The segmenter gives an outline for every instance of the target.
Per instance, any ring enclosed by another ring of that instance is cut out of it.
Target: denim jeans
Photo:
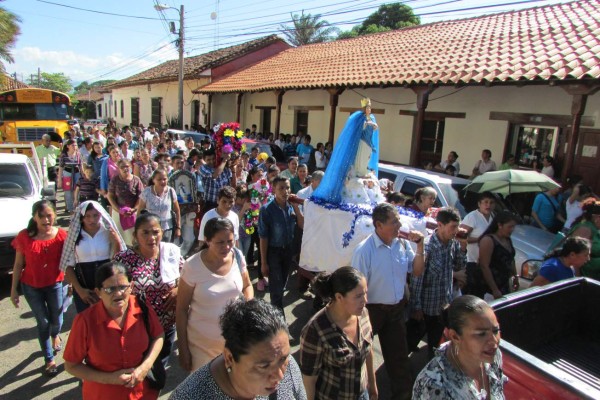
[[[73,289],[73,301],[75,305],[77,314],[78,313],[80,313],[86,310],[86,309],[90,307],[90,304],[84,303],[83,301],[77,292]]]
[[[287,283],[288,277],[292,262],[292,258],[290,253],[290,249],[270,247],[268,249],[267,259],[269,270],[269,289],[271,304],[279,308],[284,314],[283,300],[284,290]]]
[[[244,238],[240,238],[239,241],[239,249],[242,253],[245,258],[250,248],[251,240],[251,236],[245,236]]]
[[[63,318],[62,308],[63,302],[63,294],[62,281],[53,285],[41,288],[35,288],[24,283],[21,284],[24,296],[33,313],[37,323],[38,335],[38,339],[46,362],[50,362],[54,359],[53,348],[51,339],[59,335],[62,326]]]
[[[80,175],[79,173],[72,174],[66,171],[63,171],[63,177],[72,177],[71,190],[64,190],[65,206],[67,212],[72,212],[74,209],[74,192],[76,184],[79,179]]]
[[[163,346],[156,360],[161,360],[165,369],[167,368],[171,352],[174,344],[176,331],[176,327],[173,325],[172,327],[165,329],[164,334],[165,334],[164,339]]]

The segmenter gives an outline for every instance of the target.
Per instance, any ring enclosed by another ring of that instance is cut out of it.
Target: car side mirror
[[[41,195],[44,197],[53,197],[55,196],[55,192],[53,188],[49,187],[45,188],[44,187],[41,191]]]

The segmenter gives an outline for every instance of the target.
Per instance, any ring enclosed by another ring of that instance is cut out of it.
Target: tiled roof
[[[74,95],[73,98],[74,99],[78,101],[91,101],[95,102],[104,100],[103,99],[103,94],[97,91],[98,90],[94,90],[90,92],[79,93]]]
[[[241,56],[279,41],[284,41],[276,35],[272,35],[263,37],[237,45],[220,49],[193,57],[186,57],[184,64],[184,79],[194,79],[199,77],[200,73],[208,69],[222,64]],[[164,62],[164,63],[132,76],[105,86],[106,89],[138,85],[143,84],[176,81],[178,78],[179,59]]]
[[[0,76],[0,91],[4,91],[17,89],[24,88],[28,88],[29,86],[24,83],[13,78],[9,75],[5,74],[2,76]]]
[[[466,19],[440,22],[345,40],[303,46],[286,50],[272,57],[196,90],[203,93],[245,92],[281,89],[303,89],[333,87],[363,87],[375,86],[480,84],[488,82],[583,79],[600,77],[600,2],[596,0],[584,0],[562,4],[545,6]]]

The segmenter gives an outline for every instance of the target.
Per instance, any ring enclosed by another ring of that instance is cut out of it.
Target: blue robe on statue
[[[371,154],[367,168],[377,177],[379,158],[378,152],[379,148],[379,131],[371,125],[366,124],[366,116],[364,111],[357,111],[350,116],[345,125],[334,147],[333,153],[322,181],[315,191],[313,197],[332,203],[337,204],[341,203],[342,199],[342,191],[351,167],[355,164],[358,149],[361,140],[367,144],[371,149]],[[376,124],[375,116],[370,113],[370,120]]]

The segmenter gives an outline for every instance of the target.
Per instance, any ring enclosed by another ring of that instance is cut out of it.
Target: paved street
[[[0,398],[7,400],[36,399],[57,399],[68,400],[81,398],[77,379],[65,372],[61,355],[56,358],[61,374],[50,380],[41,374],[43,363],[38,343],[34,316],[23,297],[20,309],[15,309],[10,302],[10,276],[0,276],[0,361]],[[291,277],[288,287],[291,289],[285,294],[284,303],[289,305],[285,308],[287,320],[290,324],[292,352],[298,353],[300,331],[313,313],[312,302],[302,299],[296,288],[296,274]],[[171,357],[171,365],[168,371],[167,385],[159,399],[166,399],[177,384],[185,378],[186,374],[178,367],[176,350]],[[383,366],[378,341],[376,341],[376,365],[381,400],[389,398],[388,379]],[[68,340],[69,330],[76,310],[72,305],[66,314],[61,335],[64,341]],[[425,351],[421,350],[411,357],[413,371],[415,375],[424,364]],[[69,221],[60,213],[65,207],[61,201],[58,205],[59,225],[66,227]],[[256,284],[256,270],[251,270],[251,276]],[[256,292],[259,297],[263,294]]]

